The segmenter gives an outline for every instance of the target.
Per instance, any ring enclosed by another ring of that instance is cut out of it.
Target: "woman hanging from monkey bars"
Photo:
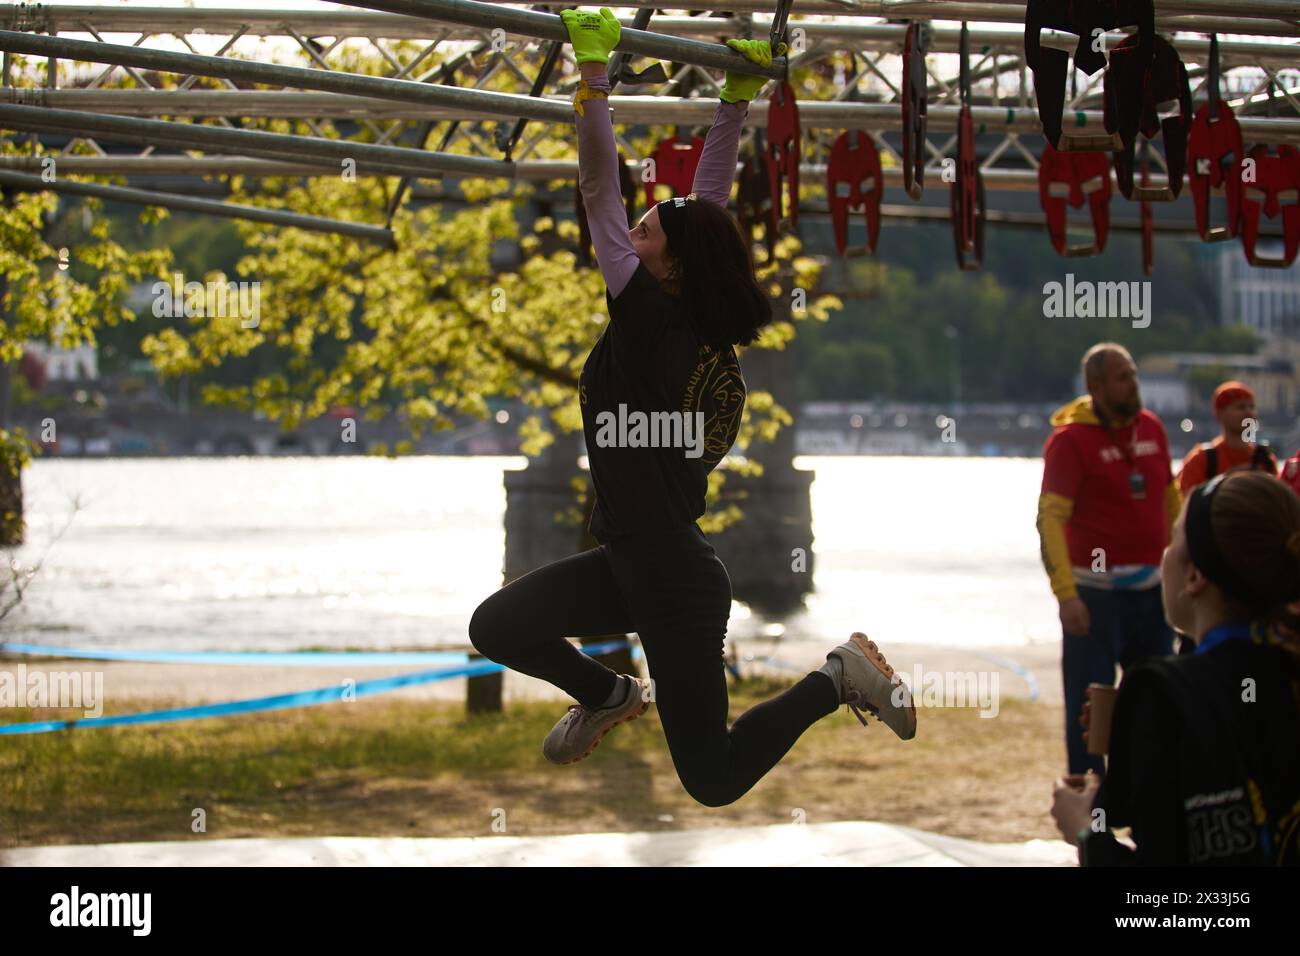
[[[747,393],[734,347],[752,344],[772,318],[771,306],[756,279],[749,246],[726,207],[735,175],[740,131],[751,100],[767,79],[729,72],[696,171],[691,195],[658,202],[629,230],[617,175],[619,162],[608,105],[607,63],[622,28],[608,7],[599,11],[562,11],[582,77],[573,101],[578,129],[580,186],[611,319],[591,352],[580,377],[579,398],[596,501],[589,528],[600,545],[523,575],[480,603],[470,622],[470,640],[484,656],[561,688],[576,700],[545,740],[543,754],[555,764],[573,763],[587,757],[609,730],[656,705],[677,775],[690,796],[706,806],[726,806],[743,796],[784,756],[808,727],[846,703],[865,726],[864,709],[906,741],[916,733],[916,714],[908,690],[872,642],[859,632],[828,653],[825,665],[782,693],[749,709],[729,728],[724,643],[732,596],[729,574],[695,521],[704,514],[707,476],[733,445]],[[637,631],[651,680],[614,673],[565,639]],[[728,46],[760,65],[772,64],[769,41],[728,40]],[[666,422],[667,441],[650,440],[637,422]]]

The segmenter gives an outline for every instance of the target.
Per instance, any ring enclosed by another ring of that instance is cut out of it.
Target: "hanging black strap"
[[[1219,54],[1217,34],[1211,34],[1210,41],[1208,88],[1209,117],[1212,122],[1218,118],[1219,86],[1220,75]]]

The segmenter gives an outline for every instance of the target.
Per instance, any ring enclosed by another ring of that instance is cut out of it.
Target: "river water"
[[[466,626],[476,605],[502,583],[505,496],[502,473],[525,466],[523,457],[299,458],[38,459],[25,473],[29,541],[16,553],[23,566],[42,563],[17,605],[0,624],[0,639],[48,644],[162,650],[291,650],[309,647],[386,649],[467,645]],[[1034,515],[1042,466],[1039,458],[797,457],[796,467],[813,469],[814,588],[805,610],[780,621],[764,620],[735,603],[729,633],[736,638],[781,634],[788,640],[842,641],[855,629],[880,640],[978,647],[1059,640],[1055,606],[1039,557]]]

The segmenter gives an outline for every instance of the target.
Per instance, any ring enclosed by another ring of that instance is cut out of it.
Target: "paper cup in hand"
[[[1087,747],[1088,753],[1095,755],[1107,755],[1109,750],[1110,731],[1114,702],[1118,691],[1115,687],[1098,683],[1091,683],[1088,688],[1088,698],[1090,702],[1090,712]]]

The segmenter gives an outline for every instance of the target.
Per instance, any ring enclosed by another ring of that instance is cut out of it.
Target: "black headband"
[[[1226,561],[1214,536],[1211,519],[1212,500],[1228,473],[1223,473],[1194,489],[1189,499],[1185,527],[1191,561],[1208,578],[1217,585],[1229,596],[1249,606],[1255,606],[1266,600],[1252,590]]]
[[[677,197],[658,202],[659,218],[660,224],[667,238],[668,249],[674,257],[681,257],[681,250],[682,238],[687,214],[686,210],[687,198]]]

